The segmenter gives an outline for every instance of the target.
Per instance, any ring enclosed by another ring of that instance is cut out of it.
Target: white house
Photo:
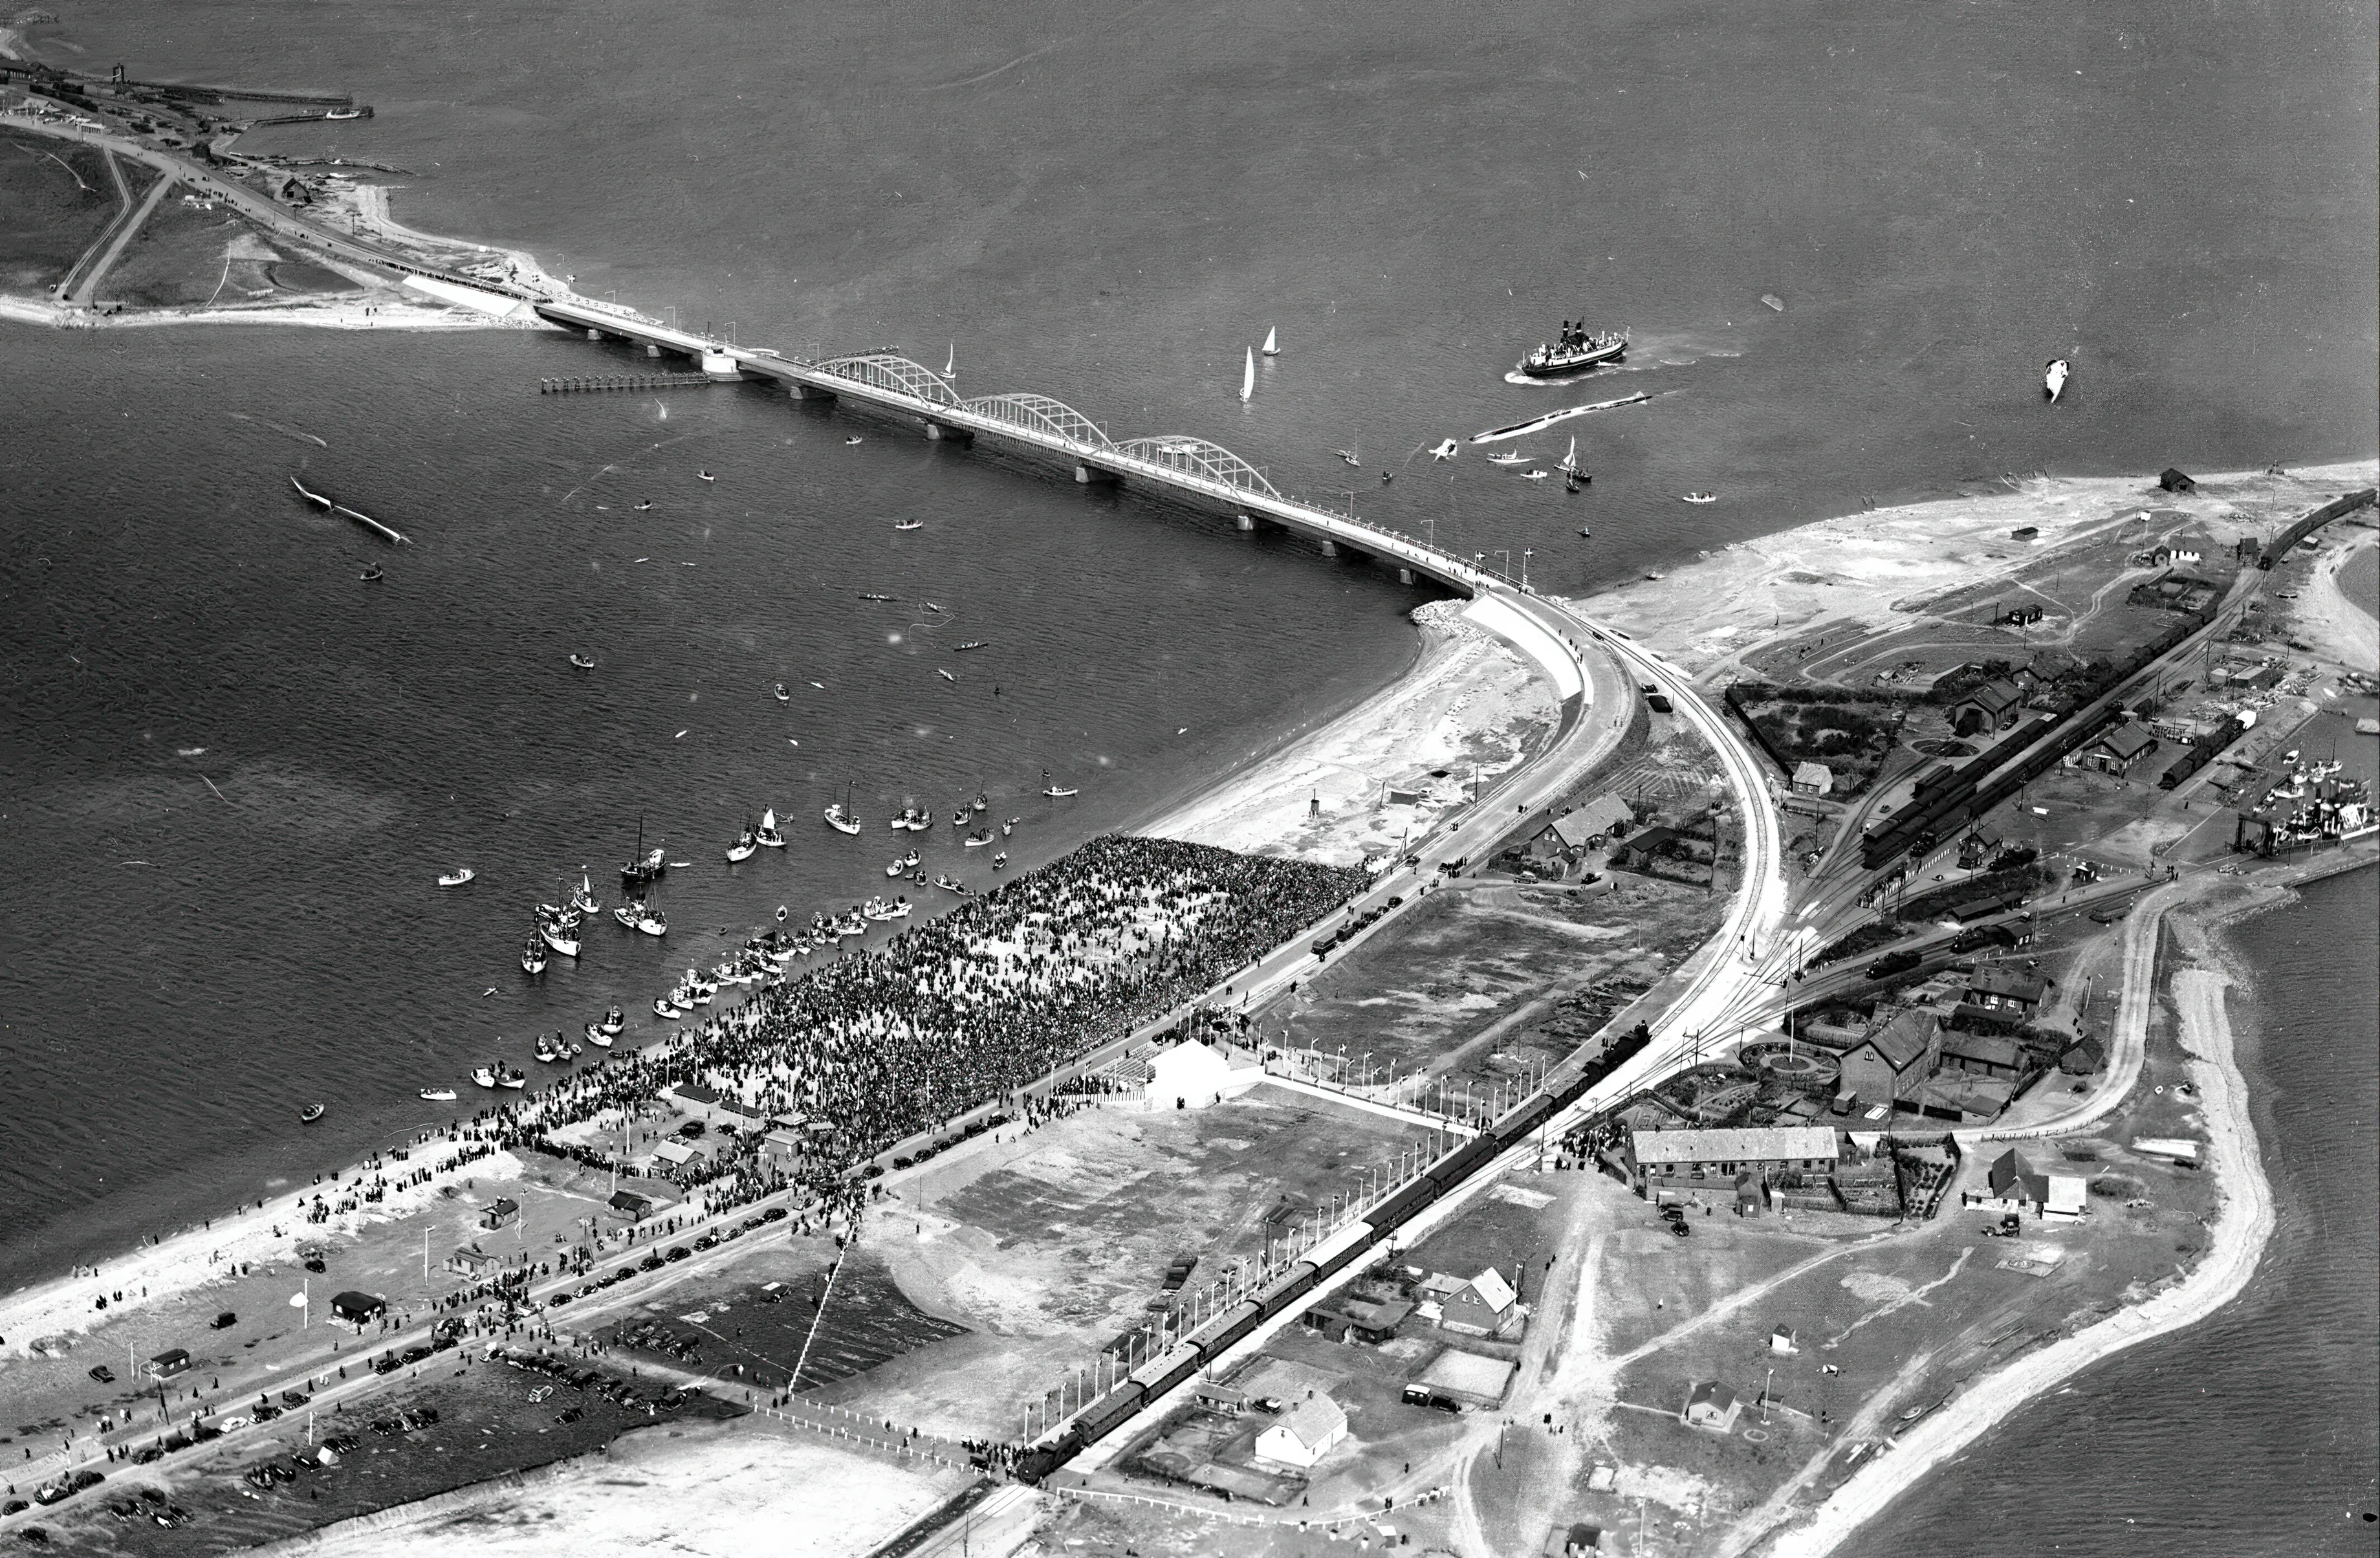
[[[1344,1411],[1327,1394],[1312,1392],[1288,1407],[1280,1418],[1258,1435],[1255,1449],[1257,1456],[1281,1466],[1308,1469],[1347,1436],[1348,1427]]]
[[[1184,1041],[1156,1054],[1149,1063],[1150,1076],[1147,1097],[1152,1109],[1208,1108],[1234,1088],[1230,1065],[1223,1055],[1200,1040]]]

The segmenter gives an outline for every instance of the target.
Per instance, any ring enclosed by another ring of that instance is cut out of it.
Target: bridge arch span
[[[1209,441],[1187,434],[1135,439],[1115,446],[1118,452],[1181,473],[1235,488],[1257,493],[1277,499],[1282,496],[1260,469],[1227,449]]]
[[[986,396],[965,402],[964,408],[986,418],[1098,448],[1110,448],[1113,444],[1104,430],[1089,418],[1063,403],[1045,396],[1027,392]]]
[[[814,364],[818,371],[935,404],[961,409],[965,403],[946,378],[933,371],[905,357],[890,353],[868,353],[829,359]]]

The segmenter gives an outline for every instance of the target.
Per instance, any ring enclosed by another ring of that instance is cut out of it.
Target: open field
[[[0,133],[0,207],[8,216],[0,226],[0,292],[45,293],[64,279],[75,262],[122,210],[116,186],[97,149],[35,136]]]
[[[360,291],[356,282],[310,260],[291,259],[231,208],[170,195],[140,228],[97,289],[100,298],[137,307],[174,307],[249,303]]]

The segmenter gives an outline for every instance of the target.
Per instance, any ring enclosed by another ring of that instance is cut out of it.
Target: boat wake
[[[1641,392],[1617,399],[1559,409],[1522,422],[1476,433],[1470,437],[1469,442],[1477,444],[1524,436],[1567,420],[1604,410],[1649,402],[1653,397],[1648,392]]]

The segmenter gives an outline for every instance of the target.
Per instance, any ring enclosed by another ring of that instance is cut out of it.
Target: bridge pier
[[[1413,586],[1415,582],[1415,573],[1411,567],[1400,566],[1397,571],[1399,584],[1405,586]]]
[[[1332,539],[1326,538],[1318,542],[1323,556],[1335,558],[1342,554],[1341,544]]]
[[[836,398],[832,392],[795,380],[787,381],[787,387],[791,397],[795,400],[814,400],[832,404]]]
[[[1236,529],[1243,533],[1253,533],[1258,529],[1258,523],[1253,516],[1244,513],[1236,515],[1235,523]]]
[[[644,348],[647,355],[650,358],[660,358],[662,354],[662,347],[657,343],[648,342]]]
[[[947,441],[958,444],[963,446],[971,445],[974,441],[974,434],[971,431],[928,420],[925,425],[926,435],[929,441]]]
[[[586,329],[586,339],[594,342],[600,342],[603,338],[601,331],[592,327]]]
[[[1075,469],[1075,479],[1077,483],[1086,484],[1097,483],[1112,485],[1120,482],[1121,479],[1114,473],[1099,469],[1078,462]]]

